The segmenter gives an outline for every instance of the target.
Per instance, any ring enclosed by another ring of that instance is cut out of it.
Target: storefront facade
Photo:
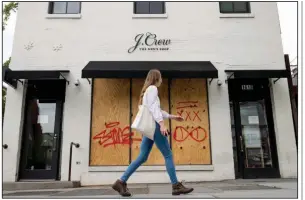
[[[288,178],[297,176],[297,156],[293,124],[291,110],[285,65],[283,54],[276,2],[254,2],[244,5],[245,13],[236,13],[234,9],[237,5],[231,4],[232,10],[218,2],[170,2],[142,5],[132,2],[84,2],[72,5],[43,2],[20,2],[10,70],[5,73],[5,80],[13,86],[8,89],[3,131],[3,143],[9,147],[3,151],[3,177],[6,182],[34,179],[47,179],[80,181],[82,185],[92,185],[109,184],[115,181],[138,155],[141,135],[130,129],[130,125],[136,114],[138,98],[146,74],[151,67],[160,69],[164,77],[163,84],[159,91],[162,108],[172,113],[179,114],[185,118],[184,122],[167,121],[171,134],[169,138],[179,179],[189,181],[208,181],[241,178]],[[169,183],[162,156],[154,146],[151,154],[146,163],[130,179],[130,183]],[[73,151],[70,165],[70,148],[71,142],[79,144],[79,148],[72,147]],[[60,6],[65,7],[60,14],[51,14],[57,12]]]

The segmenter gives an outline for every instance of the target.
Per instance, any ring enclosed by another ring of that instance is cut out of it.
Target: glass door
[[[38,91],[44,88],[37,88],[35,84],[28,86],[28,90],[26,104],[26,108],[24,118],[24,129],[23,133],[20,168],[19,179],[57,179],[58,175],[60,146],[61,130],[62,107],[63,103],[62,101],[55,98],[53,99],[47,99],[43,96],[38,94],[42,94]]]
[[[235,96],[235,100],[232,96],[230,105],[231,109],[232,139],[233,145],[236,178],[275,178],[280,176],[278,168],[276,146],[273,124],[273,120],[270,97],[268,85],[263,82],[254,82],[250,84],[248,80],[246,85],[251,87],[245,87],[243,83],[239,83],[241,90],[241,94]],[[248,88],[247,90],[248,91],[243,93],[243,88]],[[249,88],[252,88],[250,92]]]
[[[259,101],[247,102],[239,102],[240,113],[241,119],[241,129],[242,129],[241,133],[240,138],[243,143],[244,151],[244,167],[248,169],[251,168],[273,168],[272,155],[270,145],[269,133],[268,126],[266,118],[266,113],[264,101],[260,100]]]

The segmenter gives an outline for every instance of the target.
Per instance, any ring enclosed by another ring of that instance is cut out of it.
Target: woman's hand
[[[167,136],[168,136],[168,130],[166,126],[165,126],[163,121],[159,122],[160,126],[160,130],[162,134],[162,135]]]
[[[181,121],[179,122],[184,121],[184,118],[181,116],[177,115],[173,115],[172,119],[176,120],[177,121]]]

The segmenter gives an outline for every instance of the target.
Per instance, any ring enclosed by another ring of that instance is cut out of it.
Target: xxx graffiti
[[[181,116],[185,118],[185,121],[197,121],[195,120],[201,121],[201,118],[199,116],[199,112],[198,108],[199,106],[199,102],[197,101],[181,101],[183,102],[178,102],[176,108],[177,109],[177,113]],[[195,111],[186,111],[189,109],[195,109],[193,108],[198,109]],[[205,111],[206,110],[202,111],[205,112]]]

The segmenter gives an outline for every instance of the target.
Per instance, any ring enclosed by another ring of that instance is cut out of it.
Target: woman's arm
[[[168,119],[172,119],[173,117],[174,116],[170,114],[163,110],[161,110],[161,111],[163,118]]]
[[[147,88],[147,92],[146,96],[147,100],[147,105],[152,114],[155,121],[159,123],[160,122],[164,120],[162,119],[168,117],[169,114],[165,112],[162,112],[158,99],[158,90],[156,86],[150,86]]]

